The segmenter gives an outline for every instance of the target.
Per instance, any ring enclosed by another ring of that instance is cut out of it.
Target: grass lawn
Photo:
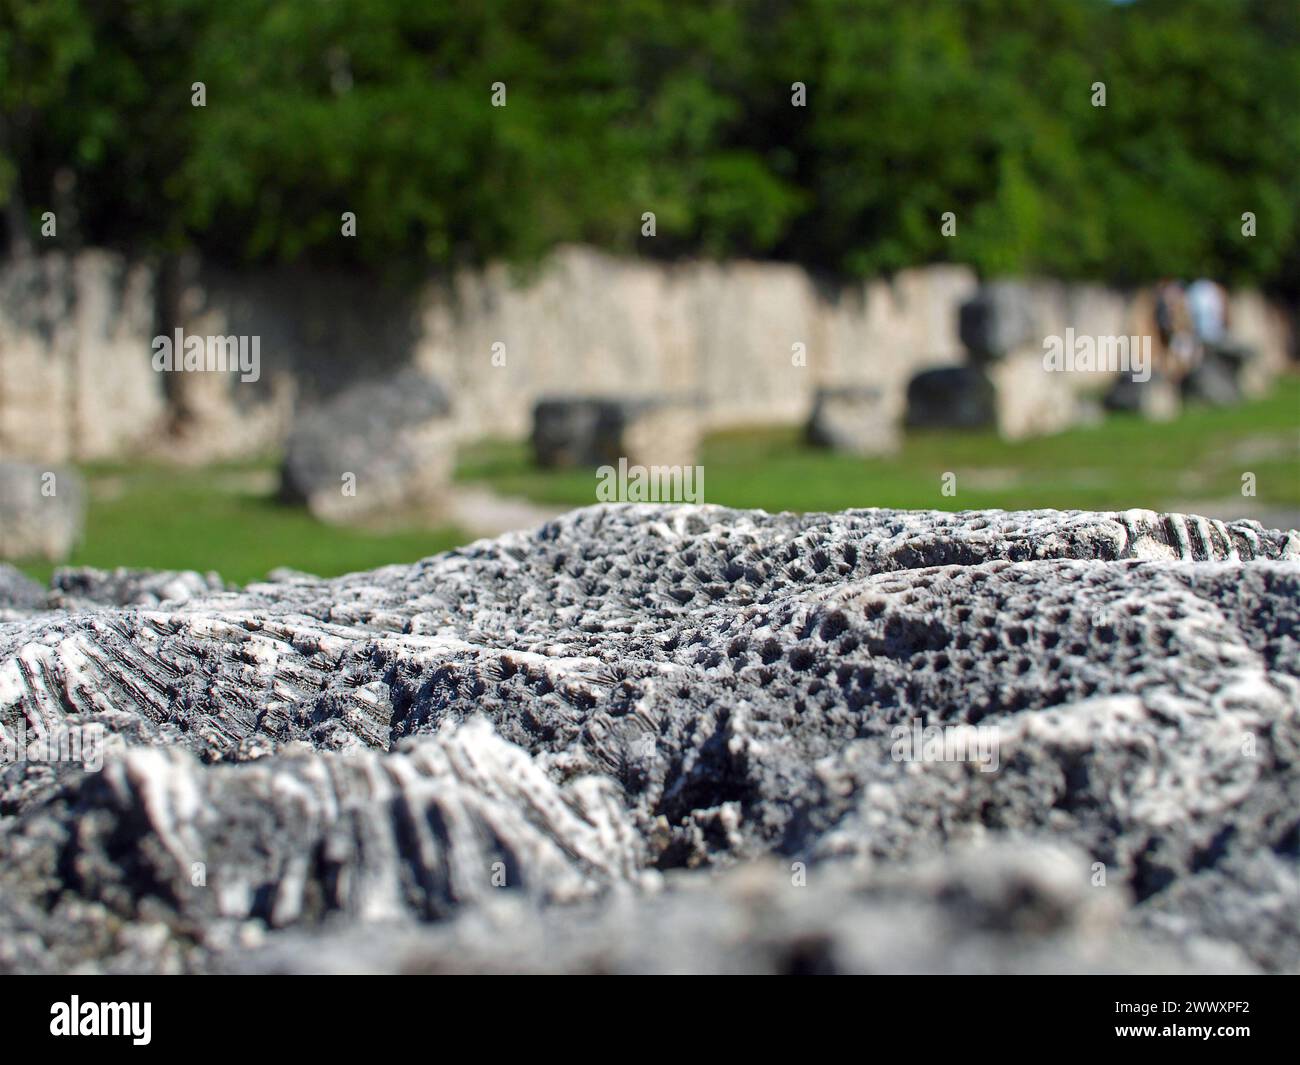
[[[91,495],[84,543],[64,565],[86,565],[109,569],[119,566],[170,569],[216,570],[227,580],[242,584],[262,578],[272,569],[283,566],[327,576],[425,557],[472,539],[454,528],[379,533],[325,526],[312,518],[305,509],[281,504],[276,497],[277,479],[273,461],[192,469],[150,466],[92,466],[83,468]],[[39,580],[47,581],[55,566],[39,563],[20,567]]]
[[[1195,409],[1169,425],[1154,425],[1130,416],[1109,416],[1104,424],[1013,444],[986,432],[908,434],[900,454],[890,459],[862,460],[806,447],[796,429],[756,429],[715,434],[705,442],[702,458],[706,502],[774,510],[830,510],[868,506],[953,509],[1037,507],[1111,509],[1241,503],[1282,510],[1300,510],[1300,376],[1283,379],[1267,399],[1224,410]],[[413,561],[472,539],[456,528],[383,532],[337,529],[318,524],[303,510],[277,502],[275,464],[269,460],[193,470],[158,466],[91,466],[84,468],[91,494],[85,543],[66,565],[212,569],[238,584],[258,579],[278,565],[327,576],[392,563]],[[543,472],[531,468],[527,444],[488,441],[465,448],[456,478],[543,503],[576,506],[596,502],[593,471]],[[1243,501],[1240,480],[1246,471],[1256,474],[1256,498]],[[957,474],[957,495],[941,495],[941,477],[947,470]],[[48,581],[53,565],[37,563],[21,567],[36,578]]]
[[[1243,472],[1256,474],[1256,506],[1300,509],[1300,376],[1281,380],[1268,398],[1228,409],[1192,408],[1174,422],[1157,426],[1134,416],[1110,415],[1101,425],[1078,428],[1055,436],[1010,443],[991,432],[907,434],[900,454],[887,459],[865,460],[807,447],[797,428],[764,428],[715,434],[705,442],[700,460],[704,468],[704,497],[707,502],[772,510],[824,511],[871,506],[948,509],[1002,508],[1119,509],[1241,499]],[[588,471],[541,472],[531,469],[526,444],[488,441],[463,452],[459,477],[487,482],[498,491],[547,503],[577,505],[595,502],[595,475]],[[956,473],[956,496],[941,495],[942,474]]]

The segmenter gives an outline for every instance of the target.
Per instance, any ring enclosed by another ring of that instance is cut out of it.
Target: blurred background
[[[471,5],[387,0],[0,0],[0,556],[42,580],[59,564],[211,570],[241,584],[284,566],[325,575],[409,560],[596,501],[601,463],[702,466],[704,501],[780,511],[855,507],[1173,509],[1300,526],[1300,384],[1295,363],[1300,271],[1300,9],[1294,0],[733,0],[729,2],[482,0]],[[1051,336],[1151,352],[1150,380],[1090,368],[1049,372],[1042,359]],[[238,369],[158,367],[159,339],[257,358]]]

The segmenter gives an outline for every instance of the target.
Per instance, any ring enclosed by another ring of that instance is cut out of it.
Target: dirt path
[[[534,528],[573,508],[563,506],[538,504],[522,498],[501,496],[489,489],[478,486],[458,485],[454,491],[450,518],[454,524],[477,537],[493,537],[509,531]]]

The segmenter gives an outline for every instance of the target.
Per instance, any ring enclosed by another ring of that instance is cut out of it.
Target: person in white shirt
[[[1222,343],[1226,334],[1227,318],[1227,298],[1224,288],[1213,280],[1202,278],[1192,283],[1187,290],[1187,300],[1196,336],[1203,345],[1216,346]]]

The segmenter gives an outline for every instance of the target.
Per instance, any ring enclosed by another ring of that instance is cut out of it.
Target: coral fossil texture
[[[564,971],[1300,971],[1300,534],[1181,515],[860,510],[802,517],[708,507],[609,505],[412,564],[326,580],[288,571],[234,593],[212,578],[79,572],[41,603],[28,587],[0,607],[0,739],[103,728],[103,768],[12,755],[0,771],[0,969],[23,971],[559,970]],[[896,737],[927,727],[966,724],[997,740],[995,762],[900,757]]]

